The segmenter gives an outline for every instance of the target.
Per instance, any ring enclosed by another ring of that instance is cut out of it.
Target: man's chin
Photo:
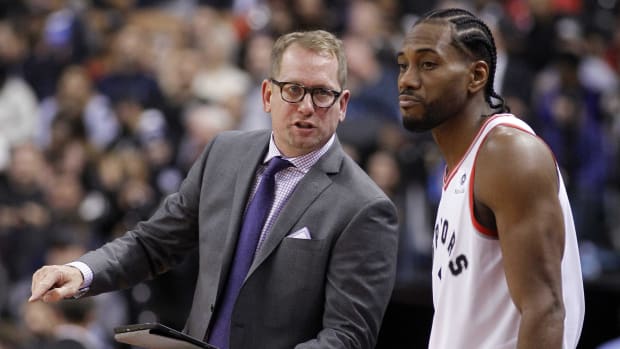
[[[431,127],[425,123],[418,120],[416,120],[410,117],[403,117],[403,127],[409,131],[416,132],[425,132],[431,129]]]

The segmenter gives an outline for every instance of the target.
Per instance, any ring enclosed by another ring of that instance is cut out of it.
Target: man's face
[[[406,128],[413,131],[425,131],[434,128],[462,111],[465,105],[468,95],[469,68],[470,60],[451,43],[451,28],[447,25],[435,23],[421,23],[413,28],[406,36],[401,51],[397,54],[397,59],[400,69],[398,81],[400,109],[403,115],[403,123]]]
[[[330,108],[318,108],[313,104],[311,94],[307,93],[301,101],[296,103],[285,102],[281,97],[281,90],[279,86],[266,79],[262,85],[263,106],[265,111],[271,114],[273,131],[275,142],[279,150],[287,157],[294,157],[306,154],[323,146],[335,132],[339,122],[344,120],[350,93],[345,89]],[[337,91],[342,89],[337,79],[338,63],[336,57],[318,54],[293,43],[283,54],[280,71],[278,76],[271,77],[281,82],[291,82],[311,88],[317,87]]]

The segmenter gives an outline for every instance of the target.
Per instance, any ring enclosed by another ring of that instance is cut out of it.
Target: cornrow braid
[[[444,20],[452,24],[454,28],[453,42],[456,47],[472,58],[484,60],[489,66],[489,80],[485,88],[485,99],[491,108],[504,112],[510,112],[510,109],[503,98],[495,91],[493,87],[497,61],[497,56],[495,43],[491,32],[487,25],[472,13],[466,10],[457,8],[450,8],[431,11],[422,17],[415,25],[425,22],[440,20]],[[498,101],[495,104],[493,98]]]

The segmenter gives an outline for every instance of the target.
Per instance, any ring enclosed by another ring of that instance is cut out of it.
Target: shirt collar
[[[279,150],[276,145],[274,140],[273,131],[270,138],[268,151],[263,161],[263,165],[270,161],[274,157],[279,156],[291,162],[296,168],[306,174],[310,169],[329,149],[333,143],[335,139],[335,134],[333,134],[327,142],[322,147],[307,154],[296,157],[290,158],[285,157]]]

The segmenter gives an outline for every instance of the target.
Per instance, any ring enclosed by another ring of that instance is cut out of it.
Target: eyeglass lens
[[[282,95],[286,101],[294,103],[301,101],[305,96],[306,93],[309,92],[315,105],[319,107],[328,107],[332,105],[336,97],[336,95],[331,91],[327,89],[321,88],[308,88],[297,84],[291,83],[285,83],[282,87]]]

